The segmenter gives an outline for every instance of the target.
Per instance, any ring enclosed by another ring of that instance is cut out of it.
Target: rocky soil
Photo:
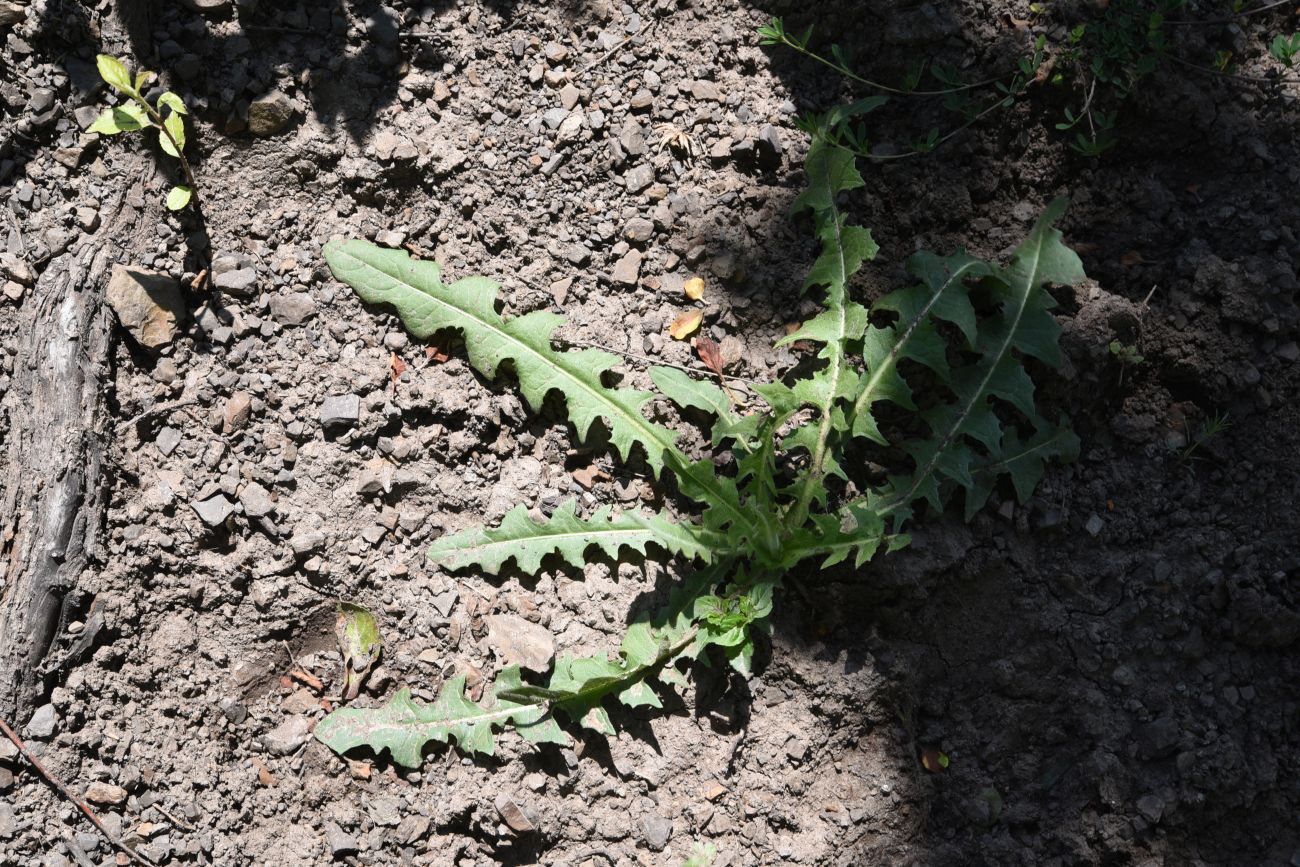
[[[840,80],[786,51],[759,48],[754,30],[775,12],[819,23],[893,81],[914,57],[936,57],[979,76],[1004,73],[1033,38],[1025,2],[779,4],[709,0],[287,2],[167,0],[135,35],[109,25],[110,3],[0,0],[0,391],[14,376],[17,319],[43,269],[118,208],[159,211],[154,236],[107,284],[119,340],[105,384],[114,422],[103,431],[111,489],[101,548],[64,609],[48,695],[32,719],[13,721],[50,769],[93,803],[109,828],[159,864],[679,865],[700,842],[716,845],[720,865],[1300,865],[1300,560],[1299,141],[1296,85],[1269,86],[1171,68],[1125,109],[1116,150],[1089,161],[1053,130],[1061,99],[1039,90],[927,157],[865,166],[868,186],[853,203],[883,248],[858,289],[869,297],[899,283],[904,258],[919,247],[1003,256],[1055,195],[1074,199],[1064,227],[1093,280],[1061,295],[1066,369],[1043,387],[1084,440],[1079,462],[1052,470],[1027,506],[1004,496],[970,523],[930,517],[911,549],[867,566],[800,575],[779,600],[774,633],[751,680],[706,667],[664,713],[618,712],[619,737],[607,741],[572,728],[571,748],[534,748],[507,734],[493,759],[435,750],[419,770],[336,756],[310,737],[340,679],[332,600],[354,598],[376,611],[388,646],[360,701],[378,701],[403,684],[427,700],[450,675],[490,681],[512,632],[534,658],[616,646],[629,616],[659,600],[685,567],[647,559],[496,579],[437,571],[421,555],[431,538],[499,517],[520,501],[546,510],[575,495],[587,506],[653,500],[644,471],[579,444],[558,413],[530,414],[508,380],[483,381],[450,343],[421,345],[330,277],[320,247],[334,237],[363,237],[439,260],[450,278],[482,273],[500,282],[506,311],[562,310],[564,341],[627,353],[626,381],[645,385],[644,358],[698,367],[689,346],[666,335],[675,316],[697,306],[735,376],[766,381],[800,360],[771,344],[807,311],[797,291],[815,247],[785,211],[802,184],[798,113],[852,94]],[[189,102],[204,218],[161,214],[171,163],[136,141],[84,134],[107,98],[92,65],[97,51],[137,58]],[[91,826],[0,739],[0,865],[120,864]],[[1296,25],[1283,11],[1234,24],[1180,29],[1176,48],[1190,54],[1228,45],[1261,75],[1263,37]],[[901,100],[880,115],[881,154],[952,118],[936,102]],[[1125,365],[1109,347],[1115,339],[1140,351],[1142,362]],[[942,774],[921,768],[929,748],[950,757]],[[708,289],[696,306],[681,291],[698,274]],[[23,406],[5,398],[0,439]],[[1208,1],[1186,12],[1210,20],[1224,11]],[[297,660],[325,689],[288,676]],[[1206,439],[1212,417],[1231,424]]]

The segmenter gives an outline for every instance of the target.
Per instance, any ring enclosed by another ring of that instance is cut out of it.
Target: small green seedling
[[[1188,446],[1181,451],[1178,462],[1181,465],[1193,460],[1196,451],[1223,433],[1232,426],[1227,412],[1219,412],[1206,419],[1199,434],[1192,438]]]
[[[1118,385],[1122,386],[1124,374],[1127,368],[1139,366],[1144,360],[1136,345],[1128,345],[1117,339],[1111,341],[1109,345],[1109,351],[1119,362],[1121,366]]]
[[[1271,55],[1285,66],[1292,67],[1300,53],[1300,31],[1288,37],[1280,34],[1275,37],[1270,44],[1269,49]]]
[[[188,113],[180,96],[170,91],[163,92],[156,100],[156,106],[150,104],[141,91],[156,77],[152,71],[140,70],[133,79],[124,63],[108,55],[98,55],[97,60],[98,70],[104,81],[128,100],[120,105],[106,109],[89,128],[89,132],[105,135],[114,135],[152,127],[159,130],[159,144],[164,152],[178,159],[184,178],[184,183],[173,187],[166,199],[167,208],[177,212],[196,200],[197,188],[189,163],[184,154],[186,138],[183,116]]]
[[[692,853],[688,859],[682,863],[682,867],[711,867],[717,856],[717,847],[709,843],[696,842],[692,850]]]

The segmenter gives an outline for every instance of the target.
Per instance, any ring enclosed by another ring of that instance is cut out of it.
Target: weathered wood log
[[[113,345],[112,315],[104,304],[105,288],[114,263],[132,261],[149,242],[149,234],[137,230],[159,216],[154,204],[144,208],[143,177],[153,171],[149,155],[120,160],[117,167],[132,189],[101,206],[99,230],[47,264],[18,314],[19,346],[9,390],[0,399],[0,411],[6,418],[6,440],[0,444],[5,460],[0,475],[0,712],[14,723],[26,721],[47,686],[47,656],[59,628],[65,602],[83,570],[98,558],[107,494],[103,466],[113,431],[106,410],[107,373]],[[121,0],[101,11],[97,23],[103,43],[130,44],[138,57],[151,54],[151,24],[158,10],[157,0]]]
[[[8,433],[0,489],[0,713],[12,720],[25,720],[44,691],[45,657],[55,637],[64,600],[84,569],[97,557],[107,494],[102,464],[113,434],[104,398],[111,383],[107,376],[113,341],[112,314],[104,303],[104,289],[113,264],[125,256],[137,232],[141,212],[118,201],[105,207],[99,230],[47,264],[19,315],[19,343],[10,388],[0,401]]]

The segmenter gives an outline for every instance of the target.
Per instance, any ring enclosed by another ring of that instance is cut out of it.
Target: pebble
[[[99,781],[88,784],[83,797],[91,803],[101,806],[118,806],[125,802],[128,796],[127,790],[119,786]]]
[[[13,808],[7,801],[0,801],[0,838],[12,838],[16,832],[18,828]]]
[[[394,827],[400,823],[401,819],[400,805],[396,797],[382,796],[371,799],[368,806],[368,812],[371,819],[376,825]]]
[[[1091,536],[1095,537],[1100,534],[1104,527],[1104,521],[1100,516],[1094,513],[1090,516],[1085,525],[1085,529]]]
[[[234,505],[222,494],[218,494],[207,499],[190,503],[193,509],[204,523],[211,527],[221,526],[234,511]]]
[[[295,555],[300,558],[319,551],[325,547],[325,536],[319,532],[307,531],[309,532],[297,532],[290,538],[289,543]]]
[[[88,207],[79,207],[76,212],[77,225],[85,232],[92,232],[98,227],[100,220],[99,213],[96,209]]]
[[[639,164],[625,173],[624,178],[626,188],[629,193],[638,193],[651,185],[655,181],[654,167],[648,164]]]
[[[578,103],[581,97],[580,91],[571,82],[562,87],[559,94],[561,100],[561,104],[566,111],[572,110]]]
[[[239,500],[244,512],[247,517],[254,518],[262,517],[270,514],[275,510],[275,506],[266,488],[256,482],[250,482],[239,492]]]
[[[555,640],[547,629],[515,615],[504,614],[485,617],[488,628],[487,642],[504,665],[518,665],[537,672],[547,672],[555,655]]]
[[[691,84],[690,88],[692,96],[697,100],[719,101],[720,97],[720,93],[716,84],[710,81],[704,80],[696,80]]]
[[[222,433],[228,434],[241,429],[247,425],[250,417],[252,400],[251,395],[243,391],[236,391],[225,402],[222,412]]]
[[[654,230],[654,222],[642,217],[637,217],[628,221],[624,228],[623,236],[626,240],[637,243],[644,243],[652,237]]]
[[[320,421],[323,428],[327,429],[335,429],[353,427],[360,419],[360,398],[357,394],[330,395],[322,402],[320,410]]]
[[[236,296],[245,296],[253,294],[257,281],[257,273],[253,268],[246,267],[217,273],[214,268],[213,285],[218,289]]]
[[[535,811],[527,805],[522,806],[506,793],[501,793],[495,798],[494,805],[499,815],[509,828],[517,833],[529,833],[536,830],[539,825],[539,819]]]
[[[1139,798],[1136,805],[1138,810],[1147,820],[1153,824],[1159,821],[1164,812],[1165,806],[1163,799],[1156,795],[1152,794],[1148,794]]]
[[[261,137],[274,136],[287,128],[294,117],[296,109],[291,99],[281,91],[274,91],[253,101],[248,108],[248,128],[253,135]]]
[[[169,427],[163,427],[159,432],[155,444],[161,454],[165,457],[172,454],[181,441],[182,437],[181,431],[175,428]]]
[[[57,710],[53,704],[45,704],[38,708],[33,714],[26,727],[26,735],[33,739],[43,740],[48,739],[54,735],[58,721]]]
[[[616,264],[612,273],[612,278],[615,282],[623,285],[632,286],[636,284],[638,280],[643,257],[640,251],[634,249],[627,252]]]
[[[781,167],[783,149],[777,129],[771,125],[765,125],[762,129],[756,142],[756,157],[758,168],[767,171],[775,171]]]
[[[1171,754],[1177,747],[1180,734],[1176,721],[1169,717],[1163,717],[1139,727],[1135,733],[1139,755],[1145,759],[1155,759]]]
[[[307,742],[313,727],[313,723],[308,717],[300,715],[294,715],[288,717],[275,728],[261,736],[262,745],[270,752],[279,755],[290,755]]]
[[[270,299],[269,304],[271,315],[282,324],[296,326],[301,325],[316,313],[316,305],[310,294],[299,292],[274,296]]]
[[[186,316],[186,308],[177,281],[165,274],[138,268],[116,265],[113,269],[106,292],[106,300],[123,326],[141,346],[154,352],[170,344],[176,336],[178,325]]]
[[[326,823],[325,830],[327,844],[333,857],[337,859],[346,856],[356,854],[359,850],[359,845],[356,838],[346,832],[336,823],[331,821]]]
[[[638,825],[642,838],[651,850],[657,852],[664,850],[672,836],[674,828],[671,821],[655,813],[650,813],[643,817]]]

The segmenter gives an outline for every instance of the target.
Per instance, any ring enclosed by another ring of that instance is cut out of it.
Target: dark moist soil
[[[704,667],[663,712],[614,711],[621,734],[607,741],[571,727],[572,748],[531,748],[507,733],[493,759],[435,749],[419,771],[337,757],[307,735],[324,713],[320,693],[289,677],[291,653],[336,695],[339,681],[331,599],[356,598],[377,611],[388,649],[360,701],[378,702],[406,683],[426,700],[454,673],[490,680],[499,665],[486,640],[485,616],[511,613],[545,626],[562,654],[614,648],[631,613],[659,601],[685,567],[646,560],[499,579],[441,573],[421,556],[430,539],[530,506],[651,500],[643,469],[578,444],[558,413],[529,414],[509,379],[485,382],[453,347],[444,362],[331,278],[319,252],[329,238],[361,236],[434,254],[452,278],[481,273],[500,281],[506,311],[563,310],[565,339],[690,365],[690,347],[666,337],[690,275],[706,278],[705,324],[738,376],[769,380],[800,360],[772,342],[810,309],[796,291],[815,251],[804,227],[786,219],[806,145],[794,114],[853,95],[838,79],[787,51],[758,48],[754,28],[779,11],[856,47],[871,73],[896,82],[911,59],[936,58],[978,76],[1002,74],[1054,18],[1025,27],[1027,3],[826,3],[811,13],[714,0],[569,2],[240,3],[166,2],[131,43],[97,9],[63,0],[0,0],[0,38],[0,198],[5,204],[0,389],[13,373],[17,305],[34,303],[30,279],[95,223],[96,212],[145,165],[152,197],[126,206],[158,209],[172,166],[142,158],[142,142],[80,134],[105,99],[92,67],[98,49],[158,68],[193,109],[192,150],[203,189],[206,236],[192,215],[159,216],[156,243],[137,265],[187,280],[212,263],[232,291],[189,294],[190,317],[160,357],[141,350],[124,328],[106,385],[117,426],[105,432],[112,492],[100,562],[82,578],[52,655],[62,664],[28,737],[50,768],[79,791],[95,781],[124,787],[127,797],[98,807],[107,824],[160,864],[679,865],[699,842],[717,846],[717,865],[1300,865],[1300,589],[1300,425],[1296,307],[1300,173],[1295,84],[1279,90],[1175,67],[1158,74],[1122,109],[1119,145],[1098,161],[1077,156],[1053,128],[1066,97],[1045,86],[924,158],[863,166],[868,186],[850,200],[882,246],[856,287],[867,298],[900,283],[904,258],[918,247],[1004,257],[1052,197],[1073,197],[1064,229],[1093,279],[1059,294],[1065,366],[1041,382],[1047,403],[1070,417],[1084,444],[1077,464],[1053,468],[1023,507],[1003,493],[968,525],[948,516],[922,521],[912,549],[862,568],[803,573],[779,599],[774,633],[751,680]],[[0,765],[0,864],[115,864],[91,826],[7,751]],[[1228,47],[1253,76],[1272,68],[1260,45],[1294,25],[1282,11],[1232,25],[1177,28],[1175,50],[1196,60]],[[908,99],[879,114],[879,146],[899,150],[931,125],[955,123],[936,101]],[[259,137],[246,128],[250,103],[278,89],[296,112],[287,128]],[[325,399],[357,394],[360,418],[322,431]],[[497,806],[511,800],[537,830],[511,831]],[[194,505],[235,505],[214,527]],[[587,491],[573,475],[595,466],[609,474]],[[1187,17],[1218,18],[1225,4],[1191,4]],[[1125,366],[1108,348],[1116,339],[1144,359]],[[922,769],[925,750],[947,754],[946,772]],[[646,386],[643,362],[628,360],[625,381]],[[1231,425],[1202,443],[1206,422],[1218,415]]]

